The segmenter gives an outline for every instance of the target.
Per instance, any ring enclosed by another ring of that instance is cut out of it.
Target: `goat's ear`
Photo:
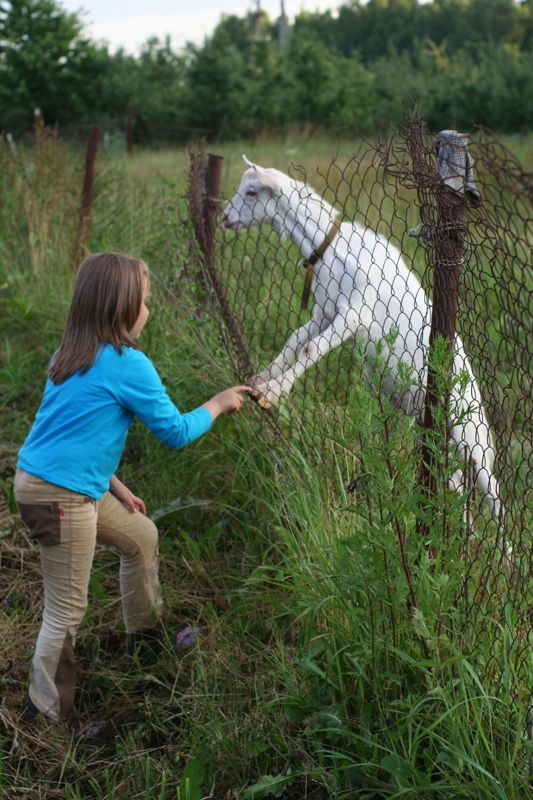
[[[279,181],[274,174],[274,171],[263,168],[251,162],[243,155],[243,159],[249,168],[253,169],[262,185],[274,191],[279,191]]]
[[[275,171],[259,167],[254,164],[254,167],[257,177],[263,186],[271,190],[276,193],[280,193],[280,182],[279,178],[275,173]]]

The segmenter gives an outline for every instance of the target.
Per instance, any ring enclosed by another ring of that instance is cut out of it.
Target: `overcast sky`
[[[128,51],[136,54],[140,45],[151,36],[164,37],[170,35],[173,48],[178,49],[188,41],[201,44],[206,36],[210,35],[224,13],[233,14],[243,18],[248,11],[257,9],[257,0],[85,0],[60,0],[61,6],[71,12],[84,11],[82,18],[92,39],[108,41],[112,51],[122,46]],[[311,11],[330,9],[334,10],[342,4],[342,0],[285,0],[285,11],[290,20],[303,9]],[[261,7],[273,21],[280,16],[280,0],[260,0]]]

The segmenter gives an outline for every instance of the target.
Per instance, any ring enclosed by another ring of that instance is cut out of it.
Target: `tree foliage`
[[[83,26],[79,16],[62,11],[53,0],[13,0],[0,3],[0,111],[10,122],[31,121],[35,108],[39,108],[48,120],[72,119],[84,113],[87,100],[81,90],[92,61],[98,57],[97,49],[81,35]],[[91,87],[88,83],[87,88],[90,97]]]
[[[524,130],[533,127],[533,0],[434,0],[420,4],[419,0],[348,0],[337,12],[300,12],[290,27],[287,41],[279,42],[280,21],[271,21],[265,14],[223,15],[213,34],[199,46],[189,45],[179,53],[173,50],[169,40],[149,39],[136,57],[121,50],[112,54],[105,45],[97,45],[84,36],[81,15],[68,13],[54,0],[0,0],[0,129],[18,132],[30,126],[35,106],[41,109],[46,122],[62,126],[82,122],[124,119],[128,105],[134,108],[138,131],[154,131],[157,125],[199,127],[230,137],[249,135],[262,128],[280,129],[295,124],[332,125],[346,122],[372,134],[389,120],[401,121],[405,99],[418,98],[428,125],[434,129],[451,126],[469,129],[476,122],[500,131]]]

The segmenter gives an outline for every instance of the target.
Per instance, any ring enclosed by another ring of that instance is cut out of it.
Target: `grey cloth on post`
[[[439,174],[446,185],[455,190],[465,194],[470,204],[474,207],[479,207],[481,203],[481,197],[475,186],[473,171],[474,160],[468,151],[468,134],[460,133],[453,130],[442,130],[434,140],[437,152]]]

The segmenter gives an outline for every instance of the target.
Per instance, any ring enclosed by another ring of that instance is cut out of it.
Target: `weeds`
[[[527,700],[516,664],[528,644],[514,628],[512,607],[505,603],[498,618],[493,612],[494,596],[471,598],[465,588],[466,534],[463,513],[469,495],[448,491],[448,477],[463,466],[435,434],[439,493],[432,507],[425,507],[417,489],[419,427],[386,399],[382,386],[391,378],[387,357],[391,340],[379,349],[371,371],[360,361],[360,382],[346,395],[349,412],[342,432],[325,428],[326,446],[319,445],[303,423],[295,433],[271,432],[253,405],[236,419],[223,420],[211,434],[178,454],[164,447],[137,424],[132,427],[120,474],[143,497],[161,533],[161,574],[167,612],[165,654],[149,671],[125,656],[115,553],[98,548],[92,577],[89,612],[79,633],[79,705],[83,719],[110,719],[113,734],[95,748],[74,740],[70,731],[40,721],[32,730],[19,719],[32,651],[40,622],[41,590],[38,553],[16,518],[5,519],[0,540],[1,576],[2,685],[0,787],[6,797],[135,800],[251,798],[443,798],[527,798],[530,794]],[[57,223],[57,203],[76,202],[79,187],[76,155],[52,139],[21,153],[26,171],[12,161],[0,179],[0,204],[9,227],[0,251],[2,416],[1,491],[9,496],[16,456],[40,400],[48,359],[57,345],[70,296],[75,225]],[[165,175],[165,194],[131,185],[129,175],[103,159],[99,167],[91,248],[126,249],[147,259],[152,269],[152,313],[142,345],[158,368],[171,396],[184,410],[199,404],[234,378],[216,325],[203,310],[179,223],[184,212],[179,179]],[[188,650],[175,651],[175,633],[187,624],[206,632]],[[30,215],[19,215],[29,175],[38,194]],[[436,355],[443,395],[450,393],[444,351]],[[421,514],[429,519],[431,536],[424,541],[415,530]],[[407,390],[412,377],[401,370],[396,397]],[[283,408],[295,423],[289,399]],[[46,151],[47,172],[38,172]],[[447,423],[445,408],[436,429]],[[473,623],[486,615],[485,627]]]

